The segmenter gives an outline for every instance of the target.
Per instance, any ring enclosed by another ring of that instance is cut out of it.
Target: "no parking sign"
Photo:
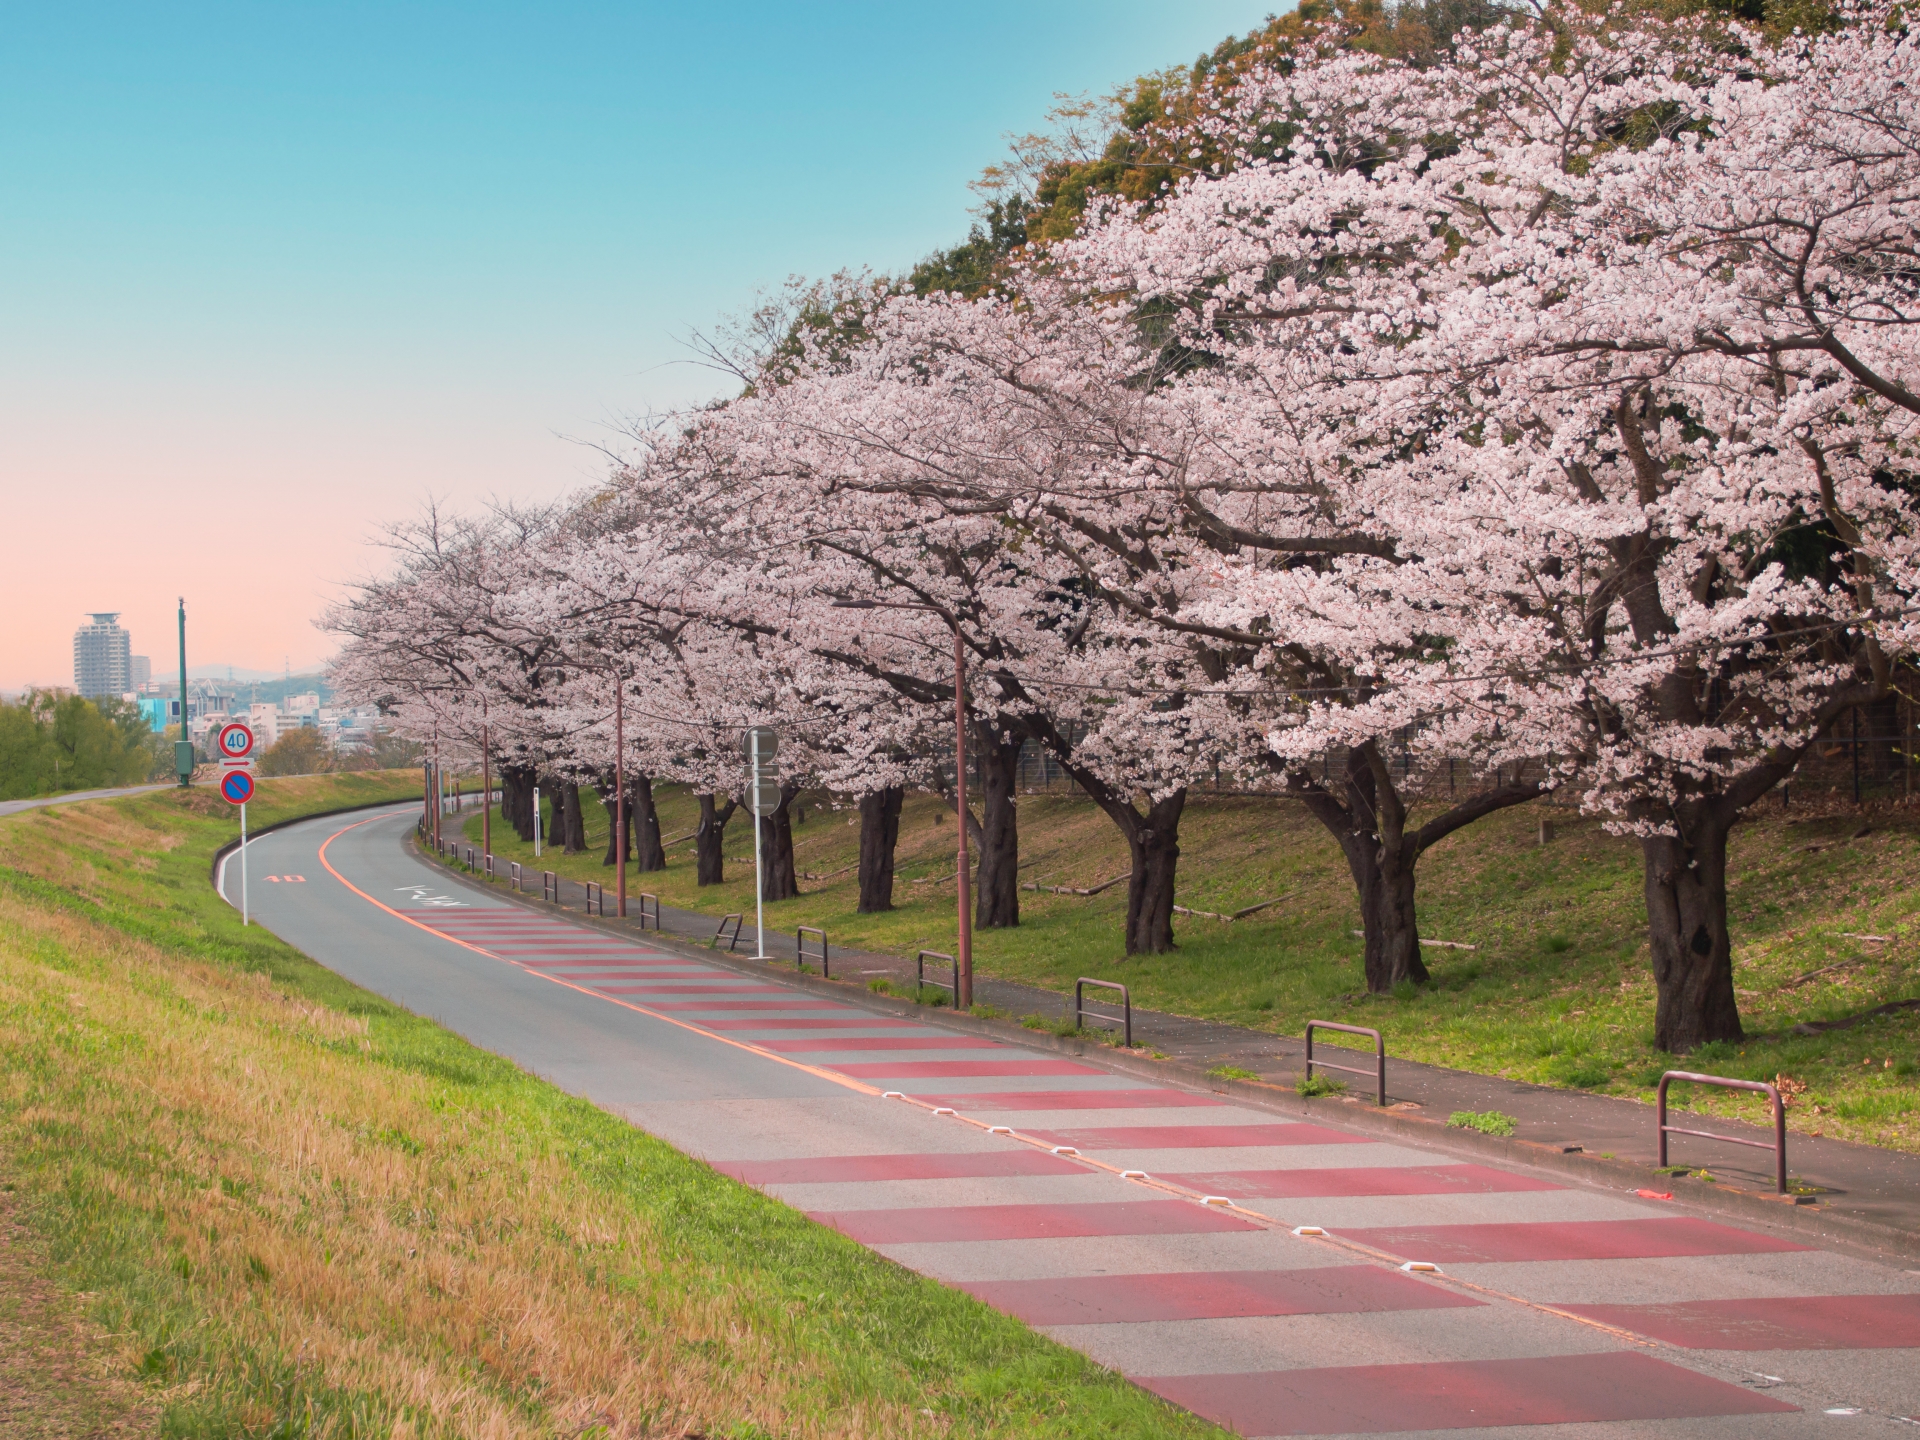
[[[254,792],[254,782],[248,770],[241,768],[233,768],[222,775],[219,788],[223,796],[230,804],[243,805],[251,798]]]

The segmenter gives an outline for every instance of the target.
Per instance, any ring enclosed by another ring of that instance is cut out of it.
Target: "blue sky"
[[[318,661],[332,646],[309,622],[338,585],[378,565],[367,538],[431,494],[466,504],[490,494],[545,498],[587,482],[601,464],[579,441],[605,438],[621,417],[705,397],[718,382],[688,362],[683,340],[792,274],[903,267],[967,231],[970,178],[1004,151],[1003,134],[1039,127],[1053,92],[1103,91],[1260,24],[1268,7],[1235,3],[992,3],[967,7],[691,5],[25,6],[13,9],[0,65],[0,332],[0,471],[14,537],[15,625],[0,637],[0,687],[66,681],[71,631],[85,609],[123,609],[139,650],[160,648],[176,592],[187,591],[198,659],[264,668]]]

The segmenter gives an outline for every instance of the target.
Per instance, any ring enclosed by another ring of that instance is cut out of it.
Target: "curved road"
[[[1550,1423],[1562,1437],[1801,1437],[1839,1426],[1852,1435],[1911,1435],[1920,1411],[1920,1276],[1560,1179],[1488,1167],[1109,1073],[1091,1064],[934,1028],[572,923],[555,913],[447,881],[403,844],[417,806],[360,819],[326,818],[267,834],[248,847],[253,914],[314,959],[803,1210],[896,1260],[1017,1315],[1172,1400],[1248,1436],[1437,1432],[1493,1435]]]

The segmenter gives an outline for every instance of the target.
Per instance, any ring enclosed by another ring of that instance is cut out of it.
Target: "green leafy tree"
[[[0,798],[21,798],[73,790],[124,786],[147,781],[166,766],[165,748],[136,707],[118,700],[93,701],[79,696],[34,691],[17,704],[0,704]]]
[[[316,728],[293,729],[281,736],[274,745],[265,751],[258,764],[259,773],[266,776],[286,776],[324,773],[336,769],[336,759],[332,746]]]

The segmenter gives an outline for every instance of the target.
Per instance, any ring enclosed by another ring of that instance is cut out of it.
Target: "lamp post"
[[[491,858],[490,829],[491,807],[491,786],[488,714],[486,696],[482,691],[482,723],[481,732],[483,776],[483,854]]]
[[[957,935],[958,993],[955,1000],[956,1009],[970,1009],[973,1001],[972,933],[969,863],[965,685],[966,677],[964,640],[957,618],[942,607],[912,602],[884,602],[860,599],[832,601],[834,608],[912,610],[938,615],[951,629],[954,635],[957,859]]]
[[[179,598],[178,616],[179,656],[179,696],[180,736],[175,745],[175,762],[181,788],[190,787],[194,766],[194,760],[190,735],[188,709],[186,646],[185,632],[186,624],[184,597]]]

